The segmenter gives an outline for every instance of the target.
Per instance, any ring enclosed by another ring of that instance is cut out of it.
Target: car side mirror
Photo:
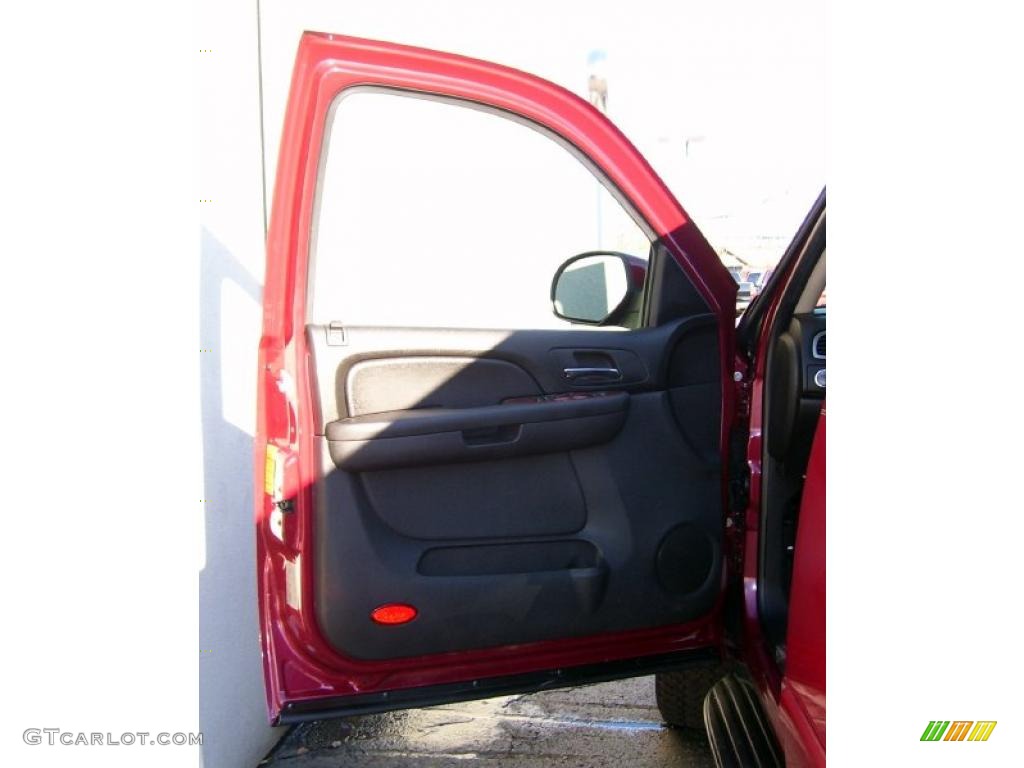
[[[593,251],[577,255],[564,262],[555,273],[551,287],[551,298],[554,314],[558,317],[572,322],[593,325],[621,324],[627,314],[636,312],[646,273],[646,262],[636,257],[613,251]]]

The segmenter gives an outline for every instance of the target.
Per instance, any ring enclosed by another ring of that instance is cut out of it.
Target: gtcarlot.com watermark
[[[173,733],[125,732],[119,734],[92,732],[78,732],[64,731],[58,728],[28,728],[23,733],[23,741],[29,745],[102,746],[166,745],[177,746],[190,746],[203,745],[203,732],[189,733],[177,732]]]

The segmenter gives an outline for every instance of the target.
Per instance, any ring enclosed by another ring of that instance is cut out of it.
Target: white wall
[[[253,768],[284,732],[267,725],[258,634],[252,487],[252,436],[254,431],[256,366],[264,260],[264,231],[259,110],[257,29],[256,3],[251,0],[232,0],[203,7],[196,48],[210,48],[199,66],[200,122],[199,128],[200,188],[204,197],[213,201],[201,207],[200,326],[200,362],[204,484],[204,556],[199,577],[200,641],[199,726],[204,734],[203,763],[206,768]]]

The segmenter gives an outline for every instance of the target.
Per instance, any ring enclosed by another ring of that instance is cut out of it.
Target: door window
[[[568,328],[573,324],[552,312],[551,284],[560,265],[577,254],[598,250],[618,251],[646,261],[651,241],[629,213],[570,151],[528,125],[462,103],[363,89],[344,93],[334,105],[326,132],[312,242],[313,283],[310,319],[316,323],[342,322],[350,326],[394,326],[519,329]],[[610,261],[599,300],[605,300],[623,267]]]

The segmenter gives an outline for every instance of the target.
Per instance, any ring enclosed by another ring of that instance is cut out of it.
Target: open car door
[[[305,33],[299,45],[284,127],[268,240],[256,444],[256,511],[259,601],[269,715],[273,723],[445,702],[646,673],[718,652],[725,563],[726,451],[733,413],[733,337],[736,285],[688,216],[633,146],[597,109],[561,87],[512,69],[454,55],[333,35]]]

